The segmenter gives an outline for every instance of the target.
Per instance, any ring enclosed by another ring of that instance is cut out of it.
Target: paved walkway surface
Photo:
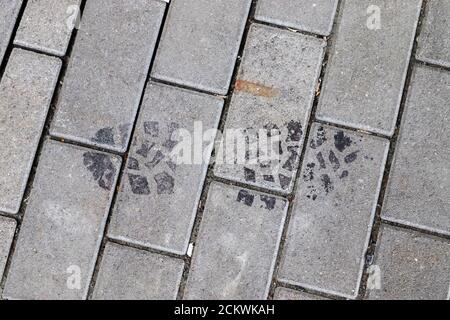
[[[449,0],[125,0],[0,0],[0,295],[5,299],[450,299],[450,7]],[[276,157],[262,157],[261,142],[275,139]],[[244,133],[244,147],[226,139],[233,130]],[[234,153],[241,153],[243,161],[237,161]]]

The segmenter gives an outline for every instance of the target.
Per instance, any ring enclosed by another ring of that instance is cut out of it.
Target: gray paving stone
[[[33,0],[28,2],[14,40],[14,44],[60,56],[64,56],[66,52],[73,28],[76,22],[76,13],[79,7],[80,0]]]
[[[315,90],[321,67],[324,53],[325,42],[319,39],[287,31],[264,26],[253,25],[250,31],[226,122],[226,130],[239,129],[243,136],[247,136],[250,144],[255,142],[259,130],[265,130],[275,129],[275,134],[281,139],[281,144],[268,142],[272,147],[272,154],[277,156],[272,160],[264,159],[262,149],[250,153],[247,161],[242,161],[237,164],[233,161],[227,161],[227,149],[232,150],[234,145],[226,143],[224,157],[217,156],[215,174],[218,176],[258,186],[286,192],[290,191],[293,185],[293,178],[297,169],[306,126],[315,94]],[[274,131],[268,131],[265,135],[271,136]],[[265,144],[259,139],[260,146]]]
[[[18,212],[39,141],[57,80],[62,61],[58,59],[19,49],[13,49],[0,85],[0,143],[1,147],[0,162],[0,211],[14,214]]]
[[[15,234],[16,224],[15,220],[7,218],[0,217],[0,279],[2,279],[7,260],[10,250],[14,235]],[[1,294],[1,287],[0,292]]]
[[[318,108],[316,117],[319,119],[378,133],[389,136],[393,135],[397,118],[413,43],[422,0],[362,0],[358,1],[344,1],[343,7],[335,42],[332,48]],[[378,7],[381,19],[379,25],[380,29],[374,29],[377,25],[375,20],[377,9]]]
[[[252,0],[178,0],[171,3],[164,30],[158,50],[154,67],[151,75],[156,78],[224,95],[227,94],[250,6]]]
[[[412,231],[384,225],[381,230],[381,234],[379,240],[374,265],[378,266],[381,277],[380,289],[369,289],[368,299],[398,300],[396,299],[417,300],[443,300],[447,299],[450,292],[450,242],[445,240],[425,235]]]
[[[204,131],[218,127],[223,103],[222,99],[167,86],[150,83],[147,87],[124,177],[117,200],[108,234],[113,238],[123,240],[180,254],[186,254],[190,236],[210,157],[210,151],[203,161],[181,161],[170,154],[177,154],[177,147],[184,145],[184,139],[177,134],[185,129],[193,140],[197,125],[201,125],[199,139]],[[202,144],[205,151],[209,145],[206,141]],[[191,147],[187,152],[192,152]]]
[[[97,300],[152,300],[157,299],[168,300],[172,300],[176,299],[183,271],[184,265],[183,260],[152,253],[111,243],[108,243],[105,248],[93,296]]]
[[[266,299],[267,297],[288,205],[285,200],[267,195],[239,188],[213,183],[210,188],[194,252],[184,298],[189,299]]]
[[[275,1],[271,0],[259,0],[255,15],[255,19],[262,21],[293,28],[322,35],[327,36],[331,33],[334,18],[338,2],[337,0],[279,0]]]
[[[86,297],[88,285],[92,275],[106,220],[120,165],[121,158],[49,140],[45,144],[41,155],[39,165],[25,214],[3,295],[7,299],[81,299]]]
[[[382,217],[389,220],[408,225],[441,233],[450,234],[450,199],[448,193],[450,189],[450,142],[445,137],[450,137],[450,111],[449,107],[450,95],[450,73],[423,66],[416,66],[414,71],[400,131],[400,135],[397,145],[395,157],[389,179]]]
[[[127,147],[136,114],[164,12],[166,6],[163,2],[152,0],[121,1],[117,0],[87,1],[67,73],[64,82],[58,107],[52,125],[51,134],[63,138],[101,147],[119,152],[125,152]]]
[[[353,299],[357,295],[364,261],[364,255],[367,248],[388,150],[388,140],[322,125],[316,124],[312,127],[311,136],[304,161],[287,236],[279,274],[280,281]]]
[[[2,8],[0,11],[0,62],[1,64],[6,50],[9,43],[10,39],[12,33],[22,4],[22,0],[0,0],[0,7]]]
[[[281,287],[278,287],[275,291],[274,300],[328,300],[328,299],[315,295],[308,293],[290,289]]]
[[[444,66],[450,67],[450,21],[449,17],[450,13],[450,2],[447,0],[435,0],[427,2],[427,9],[426,14],[419,39],[419,43],[416,56],[419,60]]]

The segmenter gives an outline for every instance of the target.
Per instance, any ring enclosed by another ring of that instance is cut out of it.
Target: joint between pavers
[[[326,120],[316,118],[312,121],[321,124],[346,130],[351,131],[357,133],[359,133],[370,136],[373,136],[389,140],[393,138],[388,135],[383,134],[379,133],[373,131],[365,130],[355,127],[342,124],[337,122]]]
[[[156,83],[165,85],[185,90],[191,91],[197,93],[204,94],[210,96],[219,97],[225,99],[227,98],[227,95],[222,95],[208,91],[200,89],[187,85],[176,83],[172,81],[165,80],[158,78],[150,76],[150,81]]]
[[[326,41],[329,37],[330,36],[326,36],[322,35],[316,33],[289,27],[282,26],[274,23],[269,22],[256,19],[251,19],[252,24],[269,26],[270,27],[281,30],[286,31],[292,32],[297,34],[301,34],[306,36],[324,40]]]
[[[13,49],[16,48],[21,49],[27,51],[33,52],[38,54],[43,55],[50,57],[57,58],[62,60],[65,57],[58,54],[49,52],[50,51],[44,51],[40,49],[31,47],[31,46],[24,45],[16,42],[16,43],[13,44]]]
[[[350,298],[349,297],[345,297],[336,293],[334,293],[317,289],[312,288],[291,282],[289,281],[278,280],[276,281],[277,287],[278,287],[290,289],[300,292],[306,293],[327,299],[334,300],[350,300]]]
[[[450,240],[450,233],[441,232],[437,230],[435,230],[418,225],[410,223],[407,223],[397,219],[384,217],[380,217],[380,220],[381,224],[384,224],[415,232],[431,236],[445,240]]]
[[[435,63],[435,62],[428,61],[425,59],[421,59],[415,58],[414,60],[416,65],[423,65],[431,68],[438,69],[438,70],[450,72],[450,66],[447,66]]]
[[[211,175],[208,179],[212,182],[217,182],[231,186],[241,187],[242,188],[261,193],[263,193],[272,195],[286,199],[290,198],[292,196],[292,192],[284,192],[257,186],[253,184],[250,184],[243,182],[232,180],[225,178],[219,177],[211,173]]]
[[[47,137],[51,140],[60,142],[66,144],[80,147],[93,150],[94,151],[98,151],[104,153],[110,154],[111,155],[115,155],[120,157],[124,157],[125,153],[120,152],[113,150],[104,148],[83,142],[78,141],[57,135],[53,135],[49,133]]]
[[[129,239],[117,237],[113,235],[106,235],[106,241],[112,243],[118,244],[120,245],[137,249],[153,253],[170,257],[184,260],[187,256],[186,254],[179,252],[172,251],[161,247],[152,246],[139,243]]]

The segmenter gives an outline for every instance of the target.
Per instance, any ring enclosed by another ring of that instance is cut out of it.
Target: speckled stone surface
[[[163,32],[152,72],[152,76],[159,79],[223,95],[227,94],[229,87],[244,29],[250,8],[251,0],[178,0],[171,2],[168,14],[166,27]]]
[[[336,36],[332,46],[317,113],[317,118],[323,120],[389,136],[393,135],[401,100],[418,21],[422,0],[361,0],[359,1],[344,1],[341,11],[340,22],[336,32]]]
[[[0,144],[1,148],[0,159],[0,210],[14,214],[18,212],[41,135],[61,66],[61,61],[58,59],[19,49],[14,49],[9,60],[5,73],[0,83]]]
[[[444,0],[434,0],[428,2],[422,29],[419,41],[416,57],[420,60],[431,63],[441,65],[446,67],[450,67],[450,1]]]
[[[121,161],[118,157],[48,140],[43,149],[32,192],[31,192],[3,295],[7,299],[41,299],[45,300],[60,299],[85,299],[94,268],[107,216]]]
[[[312,129],[303,165],[290,223],[288,228],[285,247],[278,276],[283,282],[349,298],[356,298],[363,270],[365,252],[367,248],[373,222],[389,144],[388,140],[331,127],[315,124]]]
[[[0,217],[0,278],[2,278],[9,254],[11,245],[14,237],[16,226],[16,221],[10,218]],[[1,295],[1,290],[0,293]]]
[[[183,260],[165,256],[119,245],[112,243],[108,243],[104,251],[95,288],[93,295],[93,299],[100,300],[154,300],[158,299],[167,300],[172,300],[176,299],[184,265]]]
[[[183,255],[187,249],[209,161],[211,151],[207,152],[209,142],[198,143],[197,148],[202,146],[199,160],[195,162],[193,146],[190,142],[197,143],[196,137],[201,139],[204,132],[217,128],[223,104],[222,99],[167,86],[151,83],[147,87],[142,109],[133,140],[125,174],[114,210],[108,236],[118,239]],[[186,146],[191,155],[187,161],[170,155],[180,154],[177,149]],[[183,131],[187,133],[186,138],[182,136]]]
[[[380,288],[374,288],[368,290],[369,299],[393,300],[445,300],[449,298],[450,288],[450,242],[445,240],[422,234],[416,232],[385,225],[381,228],[381,233],[374,263],[380,272]]]
[[[393,163],[384,203],[382,217],[385,219],[419,228],[450,235],[450,142],[446,137],[450,137],[450,110],[449,106],[450,96],[450,73],[423,66],[417,66],[414,70],[407,100],[394,161]]]
[[[287,193],[291,191],[297,170],[305,132],[311,109],[324,54],[325,42],[320,39],[270,27],[253,25],[250,30],[229,110],[226,119],[224,152],[216,160],[215,175],[232,180]],[[237,159],[238,162],[229,160],[228,155],[233,153],[233,144],[229,143],[232,130],[238,130],[245,139],[246,146],[240,148],[241,151],[249,150],[244,159]],[[266,146],[259,130],[265,130],[262,134],[267,137]],[[275,137],[281,142],[278,144]],[[266,154],[268,159],[263,159]]]
[[[184,298],[189,300],[194,299],[266,299],[271,281],[274,265],[288,204],[285,200],[247,190],[215,183],[210,188],[198,237],[198,243],[195,247]]]
[[[59,56],[64,56],[66,52],[72,32],[73,27],[77,27],[78,16],[80,0],[33,0],[28,2],[15,37],[14,44]]]
[[[295,290],[281,287],[280,287],[275,290],[274,300],[297,300],[301,301],[316,300],[327,300],[327,299],[317,295],[315,295],[305,292]]]
[[[0,7],[2,8],[0,11],[0,63],[2,63],[6,50],[10,40],[11,35],[13,31],[16,21],[18,15],[22,4],[22,0],[0,0]]]
[[[142,93],[151,59],[155,46],[165,7],[163,2],[151,0],[122,1],[118,0],[97,0],[87,2],[83,14],[82,22],[76,39],[54,119],[52,123],[51,134],[58,137],[104,148],[122,153],[126,150]]]
[[[330,34],[338,2],[338,0],[279,0],[275,1],[271,0],[258,0],[255,16],[258,20],[313,33],[326,36]]]

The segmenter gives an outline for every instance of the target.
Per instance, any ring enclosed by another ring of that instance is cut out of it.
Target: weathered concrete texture
[[[156,78],[199,89],[225,95],[228,91],[244,29],[250,8],[251,0],[178,0],[171,3],[157,54],[152,76]]]
[[[0,217],[0,279],[2,279],[7,260],[10,250],[14,235],[15,234],[16,224],[15,220],[7,218]],[[1,287],[0,292],[1,294]]]
[[[374,265],[379,267],[381,279],[381,285],[380,289],[368,289],[369,299],[398,300],[396,299],[417,300],[447,300],[450,288],[450,242],[445,240],[402,229],[384,225],[381,230],[381,234],[379,240]],[[370,283],[376,283],[375,279]]]
[[[121,158],[49,140],[45,144],[40,158],[40,162],[21,228],[12,263],[3,294],[4,298],[13,299],[80,299],[85,298],[95,263],[120,165]]]
[[[233,152],[235,145],[226,138],[222,156],[218,155],[216,161],[215,174],[221,177],[275,190],[288,192],[292,189],[294,177],[298,167],[299,157],[304,139],[304,133],[314,98],[317,81],[320,74],[325,44],[324,40],[270,27],[253,25],[250,31],[225,126],[225,136],[231,133],[230,129],[237,129],[248,142],[242,141],[250,151],[245,155],[245,159],[237,159],[239,162],[229,160],[228,155],[239,157],[239,153]],[[266,145],[258,130],[266,130],[262,134],[267,138]],[[272,140],[275,136],[279,138],[281,144]],[[263,149],[269,149],[269,158],[265,159],[267,152]],[[245,147],[240,149],[245,152]]]
[[[56,55],[61,56],[65,55],[72,32],[73,28],[77,21],[77,13],[79,9],[80,0],[33,0],[28,2],[15,37],[14,44]]]
[[[416,56],[419,60],[444,66],[450,67],[450,1],[446,0],[433,0],[427,2],[425,19],[423,24]]]
[[[255,15],[255,19],[265,22],[276,24],[282,26],[289,27],[321,35],[328,36],[331,32],[334,18],[338,2],[338,0],[279,0],[275,1],[271,0],[259,0]]]
[[[1,148],[0,161],[0,210],[14,214],[18,212],[35,155],[61,66],[61,60],[19,49],[13,49],[0,85],[0,144]]]
[[[224,100],[214,97],[195,93],[163,85],[149,84],[146,91],[124,177],[120,189],[109,231],[110,237],[185,255],[189,240],[211,153],[211,146],[207,152],[209,142],[201,140],[204,131],[217,128]],[[177,157],[185,145],[187,158]],[[197,161],[192,155],[198,151],[192,148],[198,148],[200,157]],[[209,141],[214,142],[214,134]],[[205,155],[202,160],[202,147]]]
[[[60,99],[51,130],[52,135],[120,152],[126,151],[132,128],[144,86],[150,62],[155,45],[165,8],[165,4],[159,1],[149,0],[124,1],[116,0],[98,0],[96,1],[87,1],[83,16],[62,90]]]
[[[285,248],[282,258],[279,276],[281,281],[353,299],[357,294],[362,272],[365,251],[367,247],[388,151],[388,141],[377,137],[364,135],[327,126],[315,124],[312,129],[308,148],[305,157],[299,183],[299,187],[293,208],[292,216],[288,229]]]
[[[157,299],[168,300],[172,300],[176,299],[183,271],[184,265],[183,260],[152,253],[111,243],[108,243],[105,248],[100,267],[94,291],[93,298],[97,300],[153,300]]]
[[[210,188],[193,257],[184,299],[266,299],[270,285],[282,230],[288,206],[287,202],[281,199],[247,190],[213,183]]]
[[[315,295],[305,292],[290,289],[281,287],[278,287],[275,291],[274,300],[324,300],[328,300],[328,299]]]
[[[450,98],[450,73],[425,66],[416,66],[414,71],[400,131],[400,135],[397,146],[384,204],[382,218],[408,225],[443,233],[450,234],[450,199],[449,195],[450,185],[450,142],[448,138],[450,134],[450,110],[449,106]]]
[[[13,31],[16,21],[18,15],[22,4],[22,0],[0,0],[0,9],[1,7],[0,14],[0,63],[1,65],[6,50],[10,40],[11,35]]]
[[[418,20],[422,0],[361,0],[359,1],[344,1],[335,43],[332,47],[316,118],[323,120],[382,134],[389,136],[393,135],[397,118]],[[378,13],[381,20],[377,19]]]

